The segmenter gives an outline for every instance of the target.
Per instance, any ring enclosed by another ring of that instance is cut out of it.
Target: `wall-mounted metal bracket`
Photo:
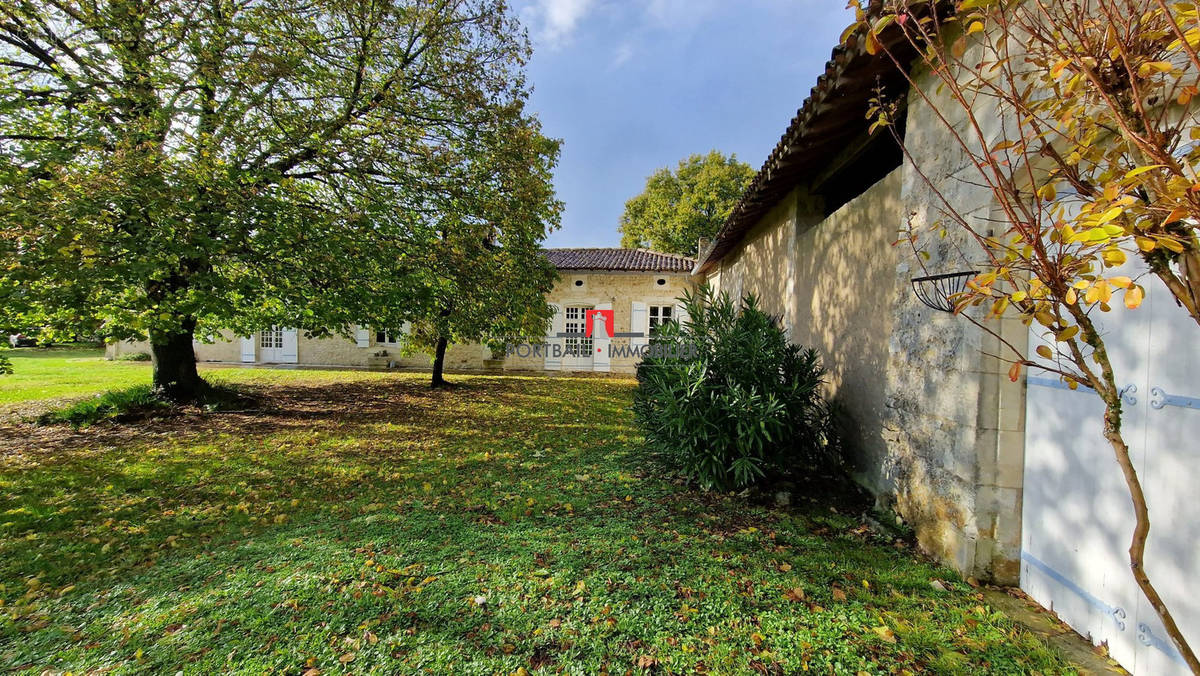
[[[1186,662],[1175,647],[1167,640],[1156,635],[1147,623],[1138,623],[1137,629],[1138,631],[1137,637],[1140,643],[1146,646],[1156,648],[1165,654],[1173,660],[1182,664],[1186,665]]]
[[[1169,394],[1159,387],[1153,387],[1151,391],[1152,398],[1150,402],[1151,407],[1157,409],[1161,409],[1167,406],[1195,409],[1200,409],[1200,398]]]
[[[1119,395],[1125,403],[1131,406],[1136,406],[1138,399],[1134,394],[1139,390],[1135,384],[1130,384],[1120,390]]]

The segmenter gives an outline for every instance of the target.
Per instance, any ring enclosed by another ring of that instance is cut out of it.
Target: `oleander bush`
[[[777,318],[761,310],[754,295],[747,295],[739,304],[704,287],[681,299],[689,317],[681,323],[671,322],[657,329],[637,373],[639,383],[634,400],[634,413],[649,445],[703,487],[724,490],[737,489],[805,474],[827,473],[841,464],[830,408],[821,391],[824,373],[816,352],[790,343]]]

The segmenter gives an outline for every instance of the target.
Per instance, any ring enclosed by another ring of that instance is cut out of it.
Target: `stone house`
[[[453,370],[582,371],[633,373],[639,360],[635,351],[656,324],[681,316],[677,299],[695,286],[689,275],[696,261],[686,257],[644,250],[609,248],[546,249],[546,255],[559,271],[559,278],[546,300],[556,311],[546,339],[511,345],[503,360],[493,360],[490,348],[480,344],[454,344],[447,349],[446,368]],[[363,326],[355,327],[353,339],[342,336],[309,337],[300,330],[277,326],[243,338],[226,331],[214,343],[195,342],[194,347],[198,362],[245,363],[381,368],[429,368],[432,357],[423,353],[408,354],[404,349],[404,330],[390,331]],[[584,323],[597,315],[594,310],[611,311],[615,326],[589,336]],[[109,359],[133,352],[150,352],[148,343],[128,341],[108,345],[106,353]]]
[[[1016,383],[1009,380],[999,341],[1029,346],[1032,332],[1014,318],[991,321],[999,338],[954,315],[925,307],[914,292],[915,277],[973,270],[965,233],[951,231],[924,262],[906,247],[894,245],[910,223],[919,230],[939,220],[938,202],[920,175],[923,171],[958,213],[986,222],[1003,222],[991,191],[978,185],[977,173],[938,115],[963,132],[967,115],[914,61],[901,38],[886,31],[881,36],[914,84],[883,54],[872,55],[856,37],[835,49],[826,69],[718,234],[699,254],[694,278],[734,297],[755,293],[764,309],[780,316],[792,342],[818,349],[828,370],[827,394],[845,410],[854,477],[876,496],[877,506],[912,527],[923,550],[968,578],[1020,587],[1137,674],[1185,673],[1179,656],[1133,582],[1125,552],[1134,526],[1129,497],[1100,429],[1102,405],[1089,390],[1072,391],[1056,379],[1023,373]],[[1200,641],[1200,600],[1189,591],[1200,571],[1200,520],[1195,519],[1193,477],[1200,475],[1200,455],[1194,452],[1200,421],[1200,397],[1187,395],[1200,379],[1193,324],[1165,298],[1138,309],[1139,315],[1108,325],[1110,345],[1133,346],[1120,363],[1130,385],[1126,389],[1128,438],[1137,439],[1139,463],[1155,523],[1147,565],[1185,632]],[[899,125],[911,162],[887,132],[870,133],[869,103],[880,92],[901,103]],[[1003,136],[1003,115],[976,109],[989,148]]]

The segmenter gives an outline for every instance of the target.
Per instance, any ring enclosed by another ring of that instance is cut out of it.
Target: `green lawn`
[[[816,503],[786,511],[692,490],[644,456],[629,411],[631,381],[601,379],[460,377],[457,390],[430,392],[419,374],[227,370],[220,373],[279,402],[269,411],[186,416],[128,426],[99,425],[88,429],[0,427],[0,668],[29,672],[248,673],[670,673],[1061,673],[1069,670],[1058,655],[985,604],[976,591],[894,543],[873,539],[855,520]],[[87,388],[129,382],[145,365],[41,361],[45,374],[90,372]],[[44,386],[59,396],[70,389],[61,382]]]
[[[20,348],[6,351],[13,364],[14,374],[0,377],[0,404],[34,400],[84,396],[99,393],[112,388],[121,388],[148,382],[150,377],[149,365],[144,362],[106,362],[102,350],[73,348]]]

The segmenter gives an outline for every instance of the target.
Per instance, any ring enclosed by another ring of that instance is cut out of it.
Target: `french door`
[[[297,363],[298,359],[297,345],[298,341],[298,330],[275,326],[259,332],[258,343],[258,356],[257,361],[265,363]]]
[[[594,345],[592,337],[585,336],[587,313],[591,308],[584,306],[567,306],[565,310],[564,331],[567,335],[564,342],[563,368],[567,370],[592,370]]]

